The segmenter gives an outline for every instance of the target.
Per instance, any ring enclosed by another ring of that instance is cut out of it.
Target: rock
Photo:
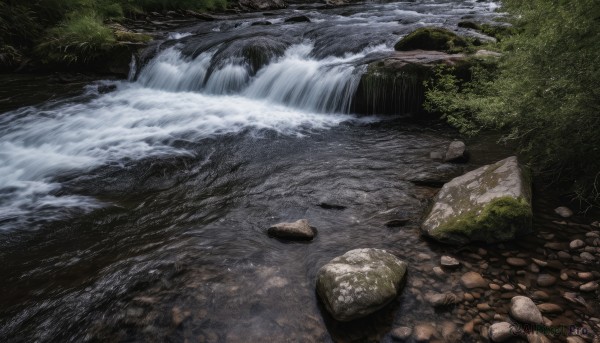
[[[465,143],[461,141],[452,141],[448,147],[444,158],[444,162],[464,163],[468,161],[468,154]]]
[[[307,22],[311,22],[311,21],[308,17],[304,15],[299,15],[301,16],[296,16],[287,18],[283,21],[286,23],[292,23]]]
[[[497,284],[493,283],[490,283],[489,286],[489,288],[496,291],[501,289],[501,286]]]
[[[523,296],[516,296],[511,299],[510,314],[513,318],[519,322],[523,323],[534,324],[543,324],[543,318],[540,311],[531,299],[527,297]]]
[[[433,271],[436,276],[440,278],[444,278],[446,275],[446,274],[442,269],[442,268],[436,266],[436,267],[433,268]]]
[[[432,336],[434,336],[436,331],[435,327],[434,327],[430,324],[420,324],[415,327],[414,332],[414,338],[416,342],[429,342]]]
[[[509,284],[504,284],[502,287],[503,290],[509,291],[513,291],[515,288],[515,287]]]
[[[526,179],[516,157],[510,157],[491,165],[487,165],[456,178],[445,184],[434,199],[434,204],[421,227],[422,232],[426,235],[444,243],[460,245],[473,241],[483,241],[489,243],[510,240],[517,236],[531,231],[532,212],[530,202],[530,184]]]
[[[510,266],[519,267],[523,267],[527,265],[527,263],[524,259],[515,257],[508,257],[506,261]]]
[[[578,278],[582,280],[590,280],[594,278],[594,277],[593,273],[589,272],[578,272],[577,275]]]
[[[559,251],[557,254],[558,258],[561,260],[567,261],[571,259],[571,255],[568,253],[564,251]]]
[[[254,10],[263,10],[280,9],[288,7],[283,0],[239,0],[238,4],[242,8],[246,8]]]
[[[480,303],[482,304],[477,304],[477,306],[476,306],[479,311],[487,311],[491,310],[491,306],[487,303]]]
[[[543,287],[547,287],[551,286],[555,284],[557,280],[557,278],[549,274],[540,274],[538,277],[536,283],[537,281],[538,286]]]
[[[538,259],[532,258],[532,261],[536,264],[541,267],[543,267],[547,266],[548,263],[545,261],[540,260]]]
[[[460,266],[460,262],[457,259],[450,256],[445,255],[441,257],[440,262],[441,266],[446,268],[451,269],[457,268]]]
[[[454,305],[462,301],[462,298],[452,293],[427,293],[424,298],[434,307],[441,307]]]
[[[394,45],[395,50],[399,51],[420,50],[425,50],[444,51],[444,52],[461,50],[469,45],[467,41],[463,38],[448,30],[434,27],[423,27],[416,30],[404,37]]]
[[[540,269],[538,265],[534,263],[532,263],[529,268],[530,271],[534,273],[539,273],[540,271]]]
[[[271,236],[284,239],[297,240],[312,240],[315,235],[315,229],[311,227],[306,219],[302,219],[295,222],[289,223],[281,223],[274,225],[268,229],[268,234]]]
[[[594,281],[586,283],[582,285],[581,285],[579,289],[583,292],[592,292],[598,290],[599,286],[598,282]]]
[[[269,21],[256,21],[258,22],[254,22],[250,25],[253,26],[267,25],[271,25],[273,24]]]
[[[376,249],[355,249],[335,258],[321,268],[317,275],[317,292],[328,310],[337,321],[348,321],[366,316],[385,306],[396,297],[403,284],[407,268],[407,264],[384,250]]]
[[[528,333],[526,336],[528,343],[551,343],[551,341],[544,335],[538,332],[534,331],[535,332]]]
[[[532,294],[532,298],[536,300],[539,300],[544,301],[549,299],[549,295],[545,292],[543,291],[538,291],[540,290],[536,291]]]
[[[399,327],[394,329],[393,329],[391,333],[391,337],[395,340],[403,342],[404,341],[408,340],[412,334],[412,328],[408,327]]]
[[[553,314],[562,313],[564,310],[559,305],[551,303],[543,303],[538,305],[537,305],[539,310],[544,314]]]
[[[514,337],[514,329],[511,323],[505,322],[499,322],[501,323],[496,323],[490,326],[489,333],[489,337],[492,342],[503,342],[508,340]]]
[[[320,202],[320,203],[316,205],[322,208],[330,210],[344,210],[348,207],[342,205],[329,203],[327,202]]]
[[[594,261],[595,259],[595,258],[591,253],[587,252],[582,252],[580,255],[581,258],[585,261]]]
[[[476,57],[485,58],[498,58],[502,56],[502,53],[497,52],[488,50],[481,49],[483,50],[477,50],[474,56]]]
[[[573,216],[573,211],[566,207],[562,206],[554,209],[555,213],[564,218],[568,218],[572,216]]]
[[[451,321],[444,321],[442,324],[441,332],[445,343],[455,343],[460,341],[462,337],[462,335],[458,329],[455,323]]]
[[[579,239],[578,239],[571,241],[569,245],[570,249],[575,250],[585,247],[585,242]]]
[[[461,283],[464,287],[468,289],[477,288],[484,288],[488,286],[488,284],[485,280],[479,273],[475,272],[466,272],[461,278]]]

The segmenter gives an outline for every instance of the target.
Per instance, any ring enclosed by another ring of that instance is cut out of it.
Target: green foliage
[[[517,141],[524,156],[528,158],[537,173],[561,182],[591,203],[600,205],[600,134],[600,31],[600,7],[595,0],[532,0],[528,1],[504,0],[505,10],[512,14],[515,35],[503,39],[501,46],[505,52],[496,74],[474,73],[470,84],[464,84],[441,73],[438,83],[430,84],[427,99],[429,109],[440,112],[454,125],[466,132],[473,132],[472,128],[511,128],[506,138]]]
[[[111,29],[103,25],[101,20],[96,16],[92,14],[74,16],[68,19],[56,27],[50,30],[42,43],[38,45],[37,50],[42,56],[47,56],[50,62],[85,63],[95,60],[112,47],[116,40]]]

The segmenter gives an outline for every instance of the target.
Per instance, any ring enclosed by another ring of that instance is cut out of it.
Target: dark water
[[[183,28],[148,52],[135,81],[100,83],[117,89],[104,95],[96,83],[79,95],[0,114],[0,339],[12,342],[43,342],[122,341],[255,342],[370,341],[389,340],[388,332],[395,325],[455,318],[451,312],[437,313],[411,289],[420,279],[422,290],[458,290],[457,275],[451,277],[452,282],[431,282],[431,269],[447,249],[428,243],[419,236],[419,219],[436,190],[417,181],[439,181],[510,154],[510,149],[497,146],[493,137],[472,143],[474,161],[465,167],[431,161],[428,153],[445,148],[454,134],[442,128],[411,125],[398,118],[356,117],[349,111],[353,88],[371,54],[387,54],[398,37],[416,26],[428,24],[452,26],[464,16],[493,17],[494,3],[420,1],[403,3],[358,5],[332,10],[292,8],[267,16],[274,26],[250,26],[262,13]],[[320,307],[314,289],[316,271],[330,259],[353,248],[385,248],[411,264],[407,289],[398,300],[375,316],[357,324],[336,324]],[[311,243],[288,243],[267,237],[266,229],[274,223],[306,218],[319,232]],[[266,48],[265,65],[251,63],[244,55],[248,44]],[[307,14],[314,22],[285,25],[282,20],[293,14]],[[388,229],[386,221],[409,218],[408,226]],[[346,207],[342,211],[317,206],[323,203]]]

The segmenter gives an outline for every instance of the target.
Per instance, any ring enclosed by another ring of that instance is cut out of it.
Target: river
[[[487,20],[496,16],[494,2],[417,0],[409,2],[360,4],[330,9],[315,5],[294,5],[285,10],[230,16],[217,21],[194,23],[165,34],[144,56],[128,81],[101,81],[89,83],[77,96],[66,96],[0,114],[0,130],[0,336],[11,342],[164,341],[215,342],[349,341],[388,340],[391,327],[423,320],[453,319],[452,313],[437,313],[407,289],[392,306],[358,326],[334,323],[320,305],[314,290],[316,271],[332,258],[354,248],[370,247],[387,249],[411,264],[410,279],[429,280],[428,271],[444,251],[419,237],[419,219],[436,189],[417,182],[463,172],[463,166],[443,164],[429,159],[429,152],[446,148],[454,133],[443,128],[411,124],[397,116],[358,116],[353,111],[353,95],[367,63],[392,52],[395,41],[418,26],[431,25],[454,27],[464,17]],[[266,229],[274,223],[306,218],[318,229],[318,237],[310,243],[287,243],[267,237]],[[466,169],[497,160],[510,152],[486,142]],[[409,218],[408,226],[388,229],[383,223],[394,218]],[[311,22],[287,23],[284,19],[305,14]],[[436,290],[454,290],[456,284],[425,285]],[[272,25],[251,25],[268,20]],[[342,211],[325,205],[343,206]]]

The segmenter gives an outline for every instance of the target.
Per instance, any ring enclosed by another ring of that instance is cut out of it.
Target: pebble
[[[539,310],[543,313],[546,314],[555,314],[564,312],[564,310],[559,305],[551,303],[544,303],[537,305]]]
[[[556,242],[549,242],[545,244],[544,247],[553,250],[563,250],[568,246],[564,243]]]
[[[536,264],[541,267],[543,267],[547,266],[548,263],[545,261],[540,260],[538,259],[532,258],[532,261]]]
[[[515,287],[509,284],[504,284],[502,287],[503,290],[509,291],[513,291],[515,288]]]
[[[442,269],[442,268],[437,266],[433,268],[433,270],[434,274],[438,277],[443,278],[447,275],[446,274]]]
[[[510,266],[517,267],[523,267],[527,265],[527,263],[524,259],[515,257],[508,257],[506,261]]]
[[[579,289],[583,292],[592,292],[598,290],[599,286],[598,282],[594,281],[592,281],[581,285]]]
[[[569,218],[573,216],[573,211],[566,207],[562,206],[554,209],[555,213],[564,218]]]
[[[461,278],[461,282],[464,287],[469,289],[476,288],[483,288],[487,286],[488,284],[485,280],[479,273],[475,272],[466,272]]]
[[[426,294],[425,298],[432,306],[436,307],[440,307],[444,306],[453,305],[463,300],[458,296],[452,293],[435,293],[431,292]]]
[[[523,291],[526,291],[527,290],[527,286],[523,285],[525,284],[518,283],[518,287]]]
[[[535,291],[532,295],[532,298],[538,300],[544,301],[549,299],[549,295],[546,292],[538,290],[539,291]]]
[[[465,301],[470,302],[474,300],[473,294],[472,296],[470,293],[465,293],[464,296]]]
[[[594,278],[594,277],[593,273],[589,272],[578,272],[577,275],[578,278],[582,280],[590,280]]]
[[[575,250],[579,249],[585,246],[586,245],[585,242],[579,239],[578,239],[571,241],[569,245],[570,249]]]
[[[569,278],[567,274],[565,273],[561,273],[560,275],[560,279],[564,281],[568,280]]]
[[[418,255],[417,253],[417,258],[422,261],[430,260],[431,258],[431,256],[427,254],[423,253],[419,253]]]
[[[536,283],[537,281],[538,286],[543,287],[547,287],[551,286],[555,284],[557,280],[556,277],[553,276],[549,274],[540,274],[538,277]]]
[[[441,332],[445,342],[448,343],[455,343],[460,341],[462,335],[460,333],[457,329],[457,327],[455,323],[451,321],[446,321],[442,323],[442,325]]]
[[[513,318],[520,322],[524,323],[535,324],[543,324],[543,319],[540,311],[535,304],[530,298],[523,296],[516,296],[511,299],[510,314]]]
[[[418,324],[414,329],[414,335],[415,341],[420,342],[428,342],[435,333],[435,328],[430,324]]]
[[[559,259],[562,260],[569,260],[571,259],[571,255],[565,251],[559,251],[557,254]]]
[[[496,291],[501,289],[501,286],[497,284],[493,283],[490,283],[489,286],[490,289],[495,290],[496,290]]]
[[[501,323],[496,323],[490,326],[489,331],[489,337],[492,342],[503,342],[513,338],[513,329],[511,324],[507,322],[499,322]]]
[[[412,334],[412,328],[408,327],[399,327],[392,330],[391,333],[392,338],[399,341],[405,341],[409,339]]]
[[[595,259],[595,258],[591,253],[587,252],[582,252],[580,255],[581,258],[586,261],[594,261]]]
[[[578,336],[570,336],[566,338],[567,343],[585,343],[585,340]]]
[[[440,260],[440,263],[442,267],[451,268],[456,268],[460,266],[460,262],[457,259],[450,256],[444,255],[446,256],[442,256]]]
[[[540,269],[538,265],[534,263],[532,263],[529,268],[531,272],[535,273],[539,273],[540,271]]]
[[[479,311],[487,311],[491,309],[490,305],[487,303],[479,303],[481,304],[477,304],[476,306]]]

